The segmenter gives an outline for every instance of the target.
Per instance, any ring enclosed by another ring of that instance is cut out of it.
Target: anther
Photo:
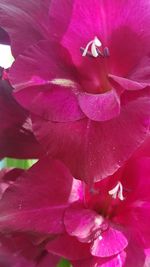
[[[105,47],[103,51],[104,58],[105,57],[109,57],[110,56],[110,52],[108,47]]]
[[[102,56],[103,57],[104,56],[101,51],[97,48],[96,49],[96,50],[98,54],[98,56]]]
[[[121,183],[122,182],[118,182],[116,186],[111,190],[107,193],[112,196],[112,198],[116,199],[118,197],[122,202],[124,200],[123,191],[123,187]]]
[[[95,189],[92,187],[92,189],[91,187],[89,191],[91,195],[94,195],[99,193],[99,191]]]

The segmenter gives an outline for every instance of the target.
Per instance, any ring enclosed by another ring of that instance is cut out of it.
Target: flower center
[[[108,47],[106,47],[103,49],[101,48],[101,51],[99,48],[103,46],[102,45],[101,41],[98,39],[99,38],[95,36],[94,39],[89,42],[88,43],[85,48],[81,47],[80,50],[81,48],[82,55],[83,57],[88,56],[96,58],[100,56],[104,57],[108,57],[110,55]]]
[[[118,182],[116,186],[108,192],[110,196],[111,194],[112,198],[116,199],[118,197],[122,202],[124,200],[123,191],[123,187],[121,183],[122,182]]]

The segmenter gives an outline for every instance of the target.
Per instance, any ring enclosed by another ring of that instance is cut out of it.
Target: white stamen
[[[118,197],[122,202],[124,200],[123,191],[123,187],[121,183],[122,182],[118,182],[117,184],[113,189],[108,192],[110,196],[111,194],[112,196],[112,198],[116,199]]]
[[[83,52],[82,56],[86,56],[87,53],[90,46],[91,46],[91,53],[93,57],[98,57],[99,55],[99,53],[98,53],[96,48],[99,47],[103,46],[102,45],[101,41],[100,41],[96,36],[93,40],[88,43]]]

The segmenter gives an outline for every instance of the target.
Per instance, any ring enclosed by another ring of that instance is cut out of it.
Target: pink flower
[[[45,16],[40,17],[38,13],[29,15],[29,19],[33,19],[33,24],[38,32],[46,28],[47,35],[43,35],[35,45],[35,39],[24,53],[17,58],[11,70],[9,76],[11,83],[15,88],[15,99],[35,115],[32,116],[34,133],[51,157],[60,158],[69,168],[74,176],[87,182],[98,181],[114,173],[131,155],[142,143],[145,139],[149,130],[150,109],[149,88],[150,82],[149,78],[150,52],[150,4],[146,1],[141,0],[127,1],[121,0],[116,4],[115,0],[101,1],[97,0],[81,1],[77,0],[71,1],[60,1],[52,0],[49,9],[49,29],[45,25]],[[2,13],[2,17],[6,24],[5,29],[12,33],[17,34],[16,45],[17,49],[18,39],[22,40],[21,36],[27,37],[25,30],[19,33],[20,25],[14,23],[19,19],[13,16],[14,12],[9,0]],[[28,25],[27,14],[23,14],[18,7],[17,11],[25,20],[24,24]],[[11,27],[9,23],[9,10],[11,10]],[[15,43],[15,34],[11,36]],[[31,1],[32,5],[34,6],[35,1]],[[27,6],[23,4],[23,10]],[[43,14],[47,14],[44,8]]]
[[[28,232],[38,235],[44,235],[46,248],[50,253],[67,258],[71,261],[74,267],[92,267],[96,266],[105,267],[117,267],[120,263],[120,267],[127,267],[132,266],[143,267],[145,259],[145,249],[150,248],[150,241],[149,237],[150,233],[149,225],[150,213],[149,177],[150,169],[150,158],[143,157],[138,159],[130,161],[121,169],[112,176],[104,180],[94,184],[92,188],[87,187],[84,182],[74,179],[62,163],[58,161],[52,161],[47,158],[42,159],[29,170],[25,172],[6,190],[0,203],[0,228],[1,232],[9,231],[14,232]]]
[[[119,266],[135,266],[140,267],[144,266],[145,257],[145,253],[144,249],[150,247],[150,241],[149,237],[150,233],[149,227],[150,211],[149,181],[150,165],[150,158],[141,158],[128,163],[113,176],[95,184],[90,190],[82,183],[83,196],[82,200],[72,204],[65,212],[64,219],[65,228],[67,233],[50,242],[47,246],[48,251],[69,258],[72,262],[74,267],[80,266],[87,267],[101,266],[103,267],[110,266],[114,267]],[[79,261],[77,261],[76,247],[80,246],[74,243],[75,239],[79,241],[85,249],[88,245],[91,256],[87,259],[87,255],[82,254],[82,259],[79,255]],[[68,240],[69,245],[69,252],[62,246]]]

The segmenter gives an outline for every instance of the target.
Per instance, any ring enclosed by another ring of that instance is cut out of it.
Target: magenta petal
[[[4,253],[0,251],[0,266],[3,267],[11,267],[9,266],[14,267],[35,267],[35,265],[31,260],[31,262],[28,260],[20,256],[14,255],[10,253],[5,253],[4,251]]]
[[[130,76],[130,78],[142,84],[144,84],[144,83],[148,85],[150,85],[150,79],[149,75],[150,71],[150,56],[147,56],[143,57],[139,64],[136,67],[132,72]]]
[[[67,231],[69,235],[75,236],[82,242],[88,242],[92,240],[94,236],[95,231],[99,229],[101,224],[102,224],[103,220],[102,216],[99,215],[95,212],[91,210],[85,209],[78,207],[71,207],[66,210],[64,218],[64,223]]]
[[[93,256],[102,257],[109,257],[117,254],[121,252],[127,247],[128,243],[128,242],[124,234],[121,232],[112,228],[108,228],[110,229],[102,233],[102,235],[96,239],[91,247],[91,253]]]
[[[132,193],[129,198],[128,203],[129,203],[140,200],[143,201],[149,202],[150,200],[149,188],[150,186],[150,178],[149,180],[150,174],[150,157],[144,157],[140,155],[141,156],[137,159],[132,160],[128,161],[125,167],[122,175],[122,179],[125,187],[129,187],[132,192]],[[145,208],[141,209],[144,210],[144,209]],[[146,216],[145,219],[146,221]],[[132,176],[132,180],[131,178]]]
[[[21,256],[21,255],[25,258],[32,260],[41,252],[41,247],[34,244],[34,237],[28,233],[20,233],[16,232],[16,233],[7,234],[7,233],[2,234],[1,232],[0,236],[1,246],[0,251],[6,251],[13,255],[16,253],[16,255]]]
[[[28,46],[33,44],[40,40],[44,39],[48,39],[49,24],[48,11],[50,3],[50,0],[40,0],[34,1],[32,0],[23,2],[14,0],[1,0],[0,19],[0,24],[8,33],[10,37],[13,54],[15,57],[21,53]]]
[[[145,88],[146,87],[150,85],[150,84],[144,83],[142,83],[135,81],[125,78],[120,77],[113,75],[109,75],[109,76],[111,82],[111,79],[119,84],[123,89],[131,91],[134,90],[140,90]]]
[[[79,94],[79,103],[82,110],[89,119],[96,121],[104,121],[109,120],[119,115],[120,111],[120,102],[119,98],[115,92],[115,91],[112,90],[102,94],[86,94],[88,93]]]
[[[12,234],[3,234],[5,235],[0,234],[0,240],[1,244],[0,249],[0,266],[3,267],[35,267],[35,259],[38,258],[41,253],[41,247],[34,246],[32,242],[32,237],[26,233],[27,234],[18,233],[14,233],[16,234],[10,233]]]
[[[141,98],[123,107],[119,116],[109,121],[101,123],[84,119],[76,122],[60,123],[53,123],[49,121],[45,121],[38,117],[33,117],[34,132],[37,138],[49,153],[49,154],[62,160],[70,169],[75,177],[79,177],[83,180],[89,182],[94,180],[97,181],[114,173],[129,157],[145,139],[147,137],[149,128],[150,106],[150,102],[149,98]]]
[[[123,250],[122,252],[118,254],[114,257],[112,257],[107,260],[105,260],[107,261],[101,264],[99,263],[100,264],[96,266],[99,267],[123,267],[125,263],[126,255],[126,254]]]
[[[47,120],[62,122],[78,120],[85,116],[81,110],[78,101],[77,97],[79,86],[78,84],[74,82],[74,73],[71,68],[67,68],[65,64],[65,60],[67,60],[67,56],[63,50],[56,44],[51,43],[47,41],[41,41],[35,45],[28,48],[24,53],[24,54],[18,57],[12,67],[9,74],[9,78],[12,85],[16,89],[14,95],[17,101],[24,107],[30,111],[45,118]],[[28,65],[28,68],[25,67]]]
[[[127,224],[130,224],[130,226],[135,235],[135,239],[141,242],[139,243],[144,246],[142,247],[149,248],[150,246],[150,230],[149,226],[150,216],[150,203],[148,202],[141,201],[141,203],[138,203],[138,201],[135,201],[134,206],[134,208],[132,208],[131,217],[130,222]],[[135,226],[136,223],[136,229],[134,228]]]
[[[90,258],[86,259],[73,261],[73,259],[71,262],[73,266],[74,267],[80,267],[78,266],[83,267],[95,267],[95,263],[96,264],[98,260],[95,259],[91,256]]]
[[[71,88],[63,88],[57,87],[56,88],[52,87],[54,88],[46,92],[42,92],[36,97],[35,98],[32,104],[31,111],[35,113],[36,114],[38,114],[44,118],[52,121],[63,122],[65,122],[77,120],[83,118],[84,116],[79,106],[78,101],[75,94],[72,92]]]
[[[59,1],[51,0],[51,3],[49,9],[49,15],[50,25],[49,30],[51,38],[54,38],[60,41],[67,28],[71,17],[73,7],[73,3],[75,3],[71,0],[61,0],[61,4],[60,5]]]
[[[50,233],[55,234],[64,231],[63,220],[63,215],[66,208],[72,202],[78,200],[78,188],[77,183],[75,184],[73,183],[73,179],[68,171],[62,163],[58,161],[52,161],[47,158],[43,158],[31,168],[26,172],[25,172],[6,190],[0,203],[0,227],[1,231],[6,229],[10,230],[33,231],[45,233]],[[55,193],[59,190],[59,194]],[[72,196],[70,196],[72,190]]]
[[[83,244],[80,242],[75,238],[65,234],[63,235],[61,235],[48,243],[46,247],[48,251],[61,257],[68,258],[66,259],[73,260],[77,260],[85,258],[88,258],[90,255],[89,249],[89,245],[87,244]]]
[[[144,249],[140,246],[141,245],[136,243],[135,239],[131,239],[131,241],[130,241],[128,246],[126,250],[126,256],[125,267],[130,267],[134,266],[139,267],[149,267],[150,265],[146,266],[144,263],[146,258],[146,256],[144,252]]]
[[[4,169],[0,170],[0,199],[1,199],[4,193],[9,186],[13,184],[12,183],[25,171],[22,169],[9,169],[11,170],[3,168]]]
[[[28,94],[30,94],[30,87],[32,86],[49,85],[50,89],[54,85],[59,83],[60,87],[67,87],[66,83],[62,83],[62,81],[70,81],[67,83],[71,84],[73,78],[75,74],[75,69],[72,67],[70,58],[68,54],[65,49],[61,47],[58,43],[51,42],[43,40],[44,41],[40,41],[34,45],[29,46],[22,54],[17,57],[9,72],[9,79],[11,83],[15,89],[15,92],[27,87]]]
[[[123,251],[124,252],[120,253],[113,257],[105,258],[96,257],[92,257],[88,259],[77,261],[71,261],[73,265],[73,267],[96,267],[123,267],[125,262],[126,257],[126,253]],[[132,266],[127,266],[130,267],[134,267]]]
[[[77,120],[82,118],[86,115],[81,111],[76,95],[72,92],[72,88],[66,88],[62,87],[62,88],[53,85],[51,89],[49,85],[42,85],[44,86],[31,87],[28,89],[25,88],[14,94],[16,100],[24,107],[28,109],[32,112],[44,118],[44,119],[59,122],[65,122]]]
[[[38,267],[56,267],[60,260],[60,257],[57,256],[49,253],[50,254],[45,255],[47,256],[41,257],[41,258],[40,262],[35,266]]]

